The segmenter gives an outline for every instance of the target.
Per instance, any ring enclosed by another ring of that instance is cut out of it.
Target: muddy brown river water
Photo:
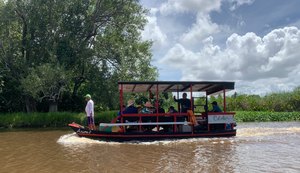
[[[175,140],[170,140],[151,142],[140,142],[136,141],[123,143],[109,142],[104,142],[78,137],[70,130],[48,130],[4,131],[0,132],[0,173],[23,173],[27,172],[31,173],[59,173],[80,172],[90,173],[97,172],[101,173],[120,172],[124,173],[131,172],[135,173],[144,172],[172,172],[176,173],[191,172],[206,172],[213,173],[224,172],[228,173],[235,172],[248,173],[263,172],[286,173],[300,173],[300,122],[272,122],[270,123],[240,123],[237,127],[238,129],[237,136],[232,138],[210,138]]]

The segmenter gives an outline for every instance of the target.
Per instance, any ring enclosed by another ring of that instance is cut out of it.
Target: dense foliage
[[[29,0],[0,0],[0,112],[9,112],[58,111],[76,111],[83,110],[84,104],[83,96],[87,93],[91,94],[96,104],[96,110],[116,109],[118,101],[118,89],[116,83],[120,80],[154,80],[157,76],[156,70],[151,64],[151,42],[141,41],[141,31],[146,23],[145,16],[146,12],[136,0],[75,0],[53,1]]]
[[[240,94],[236,93],[229,97],[226,97],[227,109],[227,111],[259,111],[282,112],[287,112],[300,111],[300,87],[293,89],[293,91],[289,92],[273,93],[265,95],[266,96],[252,95]],[[223,97],[219,96],[216,97],[212,97],[210,98],[210,102],[215,101],[217,101],[222,108],[223,102]]]

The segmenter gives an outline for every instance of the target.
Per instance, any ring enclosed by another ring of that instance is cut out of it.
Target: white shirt
[[[89,118],[90,116],[94,117],[94,102],[90,99],[87,103],[85,110],[86,112],[86,114]]]

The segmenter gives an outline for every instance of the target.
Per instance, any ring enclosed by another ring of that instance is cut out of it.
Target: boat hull
[[[177,133],[169,132],[105,132],[97,130],[91,130],[80,125],[71,123],[73,124],[69,124],[70,127],[75,131],[78,136],[83,137],[100,140],[107,141],[120,141],[118,142],[127,141],[154,141],[156,140],[175,139],[200,138],[224,137],[231,137],[236,136],[236,131],[235,129],[231,130],[227,130],[209,131],[211,132],[206,131],[194,132],[195,133],[187,132],[175,132]]]

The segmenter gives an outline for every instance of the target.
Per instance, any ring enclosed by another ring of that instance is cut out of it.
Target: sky
[[[296,87],[300,86],[300,0],[141,0],[140,2],[144,8],[150,10],[146,16],[148,22],[142,32],[142,40],[153,40],[152,52],[153,56],[152,64],[157,67],[159,74],[159,80],[168,81],[235,81],[235,91],[239,93],[265,95],[274,92],[286,92],[291,91]]]

